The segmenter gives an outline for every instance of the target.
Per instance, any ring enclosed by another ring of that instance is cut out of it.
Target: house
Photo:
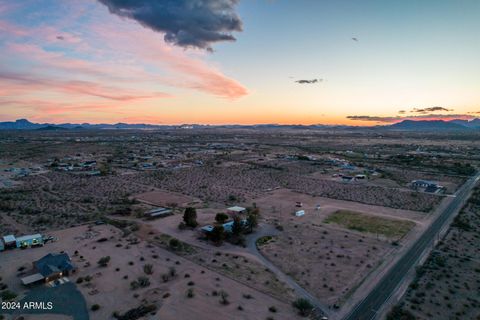
[[[232,232],[234,222],[233,220],[222,224],[225,232],[230,233]],[[213,231],[214,227],[211,225],[207,225],[201,228],[202,232],[207,233],[209,233]],[[244,219],[240,221],[241,225],[244,226],[247,224],[247,220],[245,219]]]
[[[19,248],[25,248],[35,246],[40,246],[44,244],[44,243],[42,235],[38,234],[33,234],[35,235],[29,235],[23,236],[16,238],[16,247]]]
[[[235,206],[227,208],[227,213],[233,216],[236,215],[242,214],[246,213],[246,208],[238,206]]]
[[[156,208],[146,212],[146,215],[150,218],[154,218],[165,217],[173,214],[173,212],[172,210],[168,208],[159,207],[157,208]]]
[[[16,239],[14,235],[6,235],[8,236],[4,236],[2,240],[3,240],[4,248],[4,249],[15,248],[16,246]]]
[[[26,285],[43,280],[43,281],[48,282],[53,281],[62,277],[70,274],[70,272],[74,272],[76,269],[67,253],[63,253],[53,254],[51,253],[32,263],[36,274],[35,274],[22,278],[22,283]]]
[[[414,188],[421,188],[434,187],[438,187],[437,183],[432,181],[424,180],[414,180],[411,182],[411,186]]]
[[[411,182],[411,186],[413,189],[424,188],[424,191],[430,193],[436,193],[444,190],[445,189],[443,186],[439,185],[435,182],[426,180],[414,180]]]
[[[34,273],[21,279],[23,285],[29,285],[41,282],[48,282],[56,280],[62,277],[70,274],[70,272],[74,272],[76,269],[67,253],[62,253],[54,254],[50,253],[38,260],[33,262],[33,267]]]

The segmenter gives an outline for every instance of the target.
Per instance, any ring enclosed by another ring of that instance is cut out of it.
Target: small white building
[[[16,246],[16,239],[14,235],[7,235],[3,237],[3,239],[4,249],[11,248],[15,248]]]
[[[159,207],[146,212],[146,215],[151,218],[155,218],[168,216],[173,214],[173,212],[171,209],[167,208]]]
[[[296,211],[295,214],[296,217],[300,217],[305,215],[305,211],[303,210],[298,210],[300,211]]]
[[[246,208],[238,206],[235,206],[227,208],[227,212],[231,215],[236,215],[246,213]]]

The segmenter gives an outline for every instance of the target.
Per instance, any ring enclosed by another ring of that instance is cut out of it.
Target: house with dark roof
[[[21,279],[22,283],[25,285],[29,285],[42,282],[50,282],[56,280],[60,278],[68,275],[72,272],[75,272],[76,268],[67,253],[61,252],[63,253],[51,253],[46,255],[40,259],[33,262],[33,273]]]
[[[76,268],[75,267],[67,253],[63,253],[53,254],[51,253],[32,263],[36,272],[41,275],[45,282],[49,282],[70,274],[70,272],[74,272]]]

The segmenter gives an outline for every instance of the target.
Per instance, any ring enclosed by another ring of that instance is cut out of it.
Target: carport
[[[44,280],[44,277],[39,273],[35,273],[37,274],[30,275],[25,277],[21,279],[23,285],[28,285]]]

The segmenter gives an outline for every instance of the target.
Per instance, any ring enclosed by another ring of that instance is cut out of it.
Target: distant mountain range
[[[474,129],[480,129],[480,119],[474,119],[469,121],[465,120],[452,120],[448,121],[436,120],[420,120],[422,121],[407,120],[387,126],[387,128],[391,130],[414,131],[466,131]]]
[[[216,126],[192,124],[184,125],[163,125],[118,123],[114,124],[94,124],[86,123],[78,124],[66,123],[60,124],[42,123],[33,123],[25,119],[19,119],[15,121],[0,122],[0,130],[34,130],[47,131],[70,130],[105,129],[140,129],[147,130],[167,128],[183,128],[187,129],[216,127],[223,128],[231,128],[272,129],[276,128],[295,129],[360,129],[366,127],[362,127],[339,125],[289,125],[269,124],[247,125],[220,125]],[[418,121],[410,120],[405,120],[391,125],[367,127],[367,128],[377,130],[419,131],[463,131],[480,130],[480,119],[477,118],[470,121],[458,119],[446,121],[440,120],[422,120]]]
[[[156,129],[165,127],[169,126],[156,125],[144,124],[128,124],[124,123],[110,124],[95,124],[85,123],[79,124],[65,123],[61,124],[39,123],[33,123],[26,119],[19,119],[15,121],[5,122],[0,122],[0,130],[45,130],[49,131],[53,130],[72,129],[76,130],[87,129]]]

